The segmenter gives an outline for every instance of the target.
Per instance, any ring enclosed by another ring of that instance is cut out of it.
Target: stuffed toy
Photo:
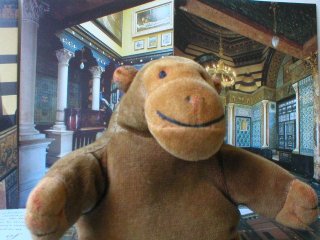
[[[285,225],[293,228],[304,229],[318,217],[317,196],[311,187],[295,178],[289,173],[266,159],[241,149],[223,143],[226,129],[225,124],[224,108],[219,95],[220,85],[219,80],[211,79],[203,67],[191,60],[180,57],[166,57],[147,63],[140,71],[128,66],[121,66],[114,72],[114,79],[125,93],[111,119],[107,131],[94,143],[71,153],[56,162],[31,193],[27,201],[26,222],[32,233],[34,239],[59,239],[70,226],[76,224],[79,239],[94,240],[229,240],[240,239],[237,228],[240,216],[237,205],[244,204],[259,214],[272,218]]]

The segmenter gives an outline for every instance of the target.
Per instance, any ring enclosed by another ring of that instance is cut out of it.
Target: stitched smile
[[[198,124],[190,124],[184,123],[169,117],[159,111],[157,111],[158,116],[164,120],[179,126],[195,128],[200,128],[207,127],[214,124],[219,122],[224,119],[224,115],[223,115],[216,119],[214,119],[210,121]]]

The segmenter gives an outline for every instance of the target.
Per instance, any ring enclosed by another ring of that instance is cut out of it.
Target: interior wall
[[[173,41],[174,43],[173,34],[173,29],[170,29],[158,32],[143,35],[136,37],[133,36],[133,16],[135,12],[154,7],[172,1],[168,0],[158,0],[129,9],[123,11],[122,46],[119,45],[109,37],[103,33],[101,29],[91,22],[86,22],[80,25],[86,30],[95,32],[95,37],[103,42],[112,49],[116,52],[122,57],[138,54],[145,53],[173,48]],[[161,36],[167,33],[171,33],[171,44],[167,46],[161,46]],[[152,48],[148,48],[148,39],[151,37],[157,37],[157,46]],[[141,41],[141,39],[144,43],[144,47],[136,51],[134,45],[136,41]]]
[[[299,91],[299,113],[300,117],[299,121],[300,129],[300,154],[308,156],[314,156],[314,127],[313,120],[314,122],[313,109],[313,93],[314,95],[313,86],[313,80],[311,76],[309,76],[298,82]]]
[[[16,122],[17,100],[18,58],[18,24],[17,20],[18,16],[18,0],[11,0],[9,1],[0,1],[0,209],[7,208],[16,208],[18,205],[18,174],[17,165],[18,167],[17,127]]]

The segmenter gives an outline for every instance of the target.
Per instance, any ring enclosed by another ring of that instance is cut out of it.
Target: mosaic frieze
[[[9,172],[13,169],[17,167],[18,163],[17,154],[18,150],[17,143],[17,131],[16,126],[11,128],[6,131],[1,133],[0,138],[0,180]]]

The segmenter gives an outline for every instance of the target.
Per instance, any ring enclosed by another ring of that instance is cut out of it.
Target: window
[[[296,103],[295,99],[291,99],[284,102],[279,103],[278,106],[278,148],[280,149],[293,150],[295,147],[295,137],[296,139],[295,132],[296,110]]]

